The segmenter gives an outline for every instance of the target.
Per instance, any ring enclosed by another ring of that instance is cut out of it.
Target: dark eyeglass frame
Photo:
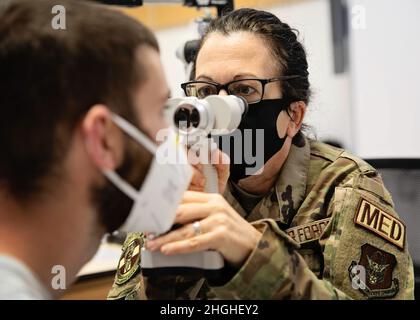
[[[260,102],[264,98],[265,88],[266,84],[279,81],[289,80],[299,78],[301,77],[298,75],[293,75],[289,76],[283,76],[272,78],[267,79],[255,78],[249,78],[239,79],[228,82],[224,84],[220,84],[212,81],[198,80],[189,81],[181,84],[181,88],[182,88],[186,96],[189,96],[187,92],[187,86],[191,84],[196,84],[200,83],[207,84],[215,86],[218,95],[222,89],[226,91],[229,95],[230,93],[228,87],[233,83],[244,81],[248,81],[251,80],[260,82],[262,86],[262,91],[261,98],[257,101],[248,104],[252,104]]]

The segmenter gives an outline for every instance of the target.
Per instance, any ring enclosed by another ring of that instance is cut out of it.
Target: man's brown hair
[[[133,90],[148,76],[142,71],[143,60],[139,65],[135,55],[138,48],[145,45],[158,50],[158,45],[153,33],[136,21],[115,10],[108,9],[103,6],[76,0],[16,0],[0,11],[0,188],[5,188],[15,199],[24,200],[42,190],[45,179],[53,177],[60,168],[59,164],[65,156],[70,145],[72,134],[81,119],[91,106],[100,103],[106,104],[115,112],[129,119],[133,119],[135,115],[132,103]],[[64,6],[66,15],[66,30],[55,30],[51,23],[54,16],[51,9],[58,4]]]

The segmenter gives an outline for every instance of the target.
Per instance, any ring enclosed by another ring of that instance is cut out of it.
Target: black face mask
[[[276,153],[281,149],[287,136],[279,139],[276,123],[280,112],[287,109],[292,101],[289,99],[267,99],[250,105],[247,113],[242,120],[238,129],[242,136],[242,154],[237,154],[241,152],[235,152],[231,137],[236,133],[231,134],[230,137],[222,137],[222,139],[230,139],[230,145],[226,151],[227,144],[220,144],[220,139],[214,139],[218,143],[221,150],[229,155],[231,159],[230,170],[230,180],[236,182],[254,173],[259,169]],[[259,159],[250,164],[249,159],[250,150],[253,158]],[[263,137],[264,157],[263,162],[261,158],[262,140]],[[256,129],[263,129],[263,132],[259,130]]]

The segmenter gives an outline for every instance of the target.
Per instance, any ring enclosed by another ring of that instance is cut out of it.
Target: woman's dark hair
[[[243,8],[231,12],[218,19],[212,21],[202,39],[197,55],[209,35],[213,33],[220,33],[224,35],[228,35],[235,32],[244,31],[252,33],[261,37],[269,44],[273,55],[278,60],[279,74],[283,76],[298,75],[298,78],[283,81],[283,95],[297,101],[303,101],[308,105],[310,97],[310,90],[308,66],[305,49],[301,43],[297,39],[297,30],[291,28],[288,24],[284,23],[277,17],[271,13],[264,11],[247,8]]]
[[[271,13],[264,11],[247,8],[243,8],[231,12],[211,22],[202,39],[197,53],[196,59],[201,48],[210,34],[217,33],[228,35],[232,33],[245,31],[262,37],[269,45],[273,55],[278,61],[278,68],[279,76],[299,76],[299,77],[282,82],[283,97],[287,97],[293,101],[302,101],[308,104],[311,96],[309,79],[308,64],[304,47],[297,39],[298,31],[292,28],[277,17]],[[303,140],[301,134],[297,134],[293,140],[294,144],[300,145]],[[195,62],[194,66],[193,75],[195,72]]]

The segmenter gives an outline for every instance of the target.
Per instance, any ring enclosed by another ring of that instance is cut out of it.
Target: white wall
[[[318,139],[332,139],[337,140],[343,144],[347,149],[353,149],[353,143],[350,119],[351,115],[350,111],[349,80],[348,74],[336,75],[334,71],[333,48],[330,10],[329,1],[325,0],[315,0],[292,5],[282,6],[268,10],[275,14],[282,20],[300,32],[300,38],[303,42],[307,51],[311,84],[313,93],[312,100],[309,106],[309,112],[307,116],[306,122],[313,127]]]
[[[183,92],[179,85],[186,81],[187,77],[185,73],[184,65],[175,55],[177,49],[188,40],[198,39],[199,37],[195,23],[193,22],[185,26],[164,30],[157,33],[157,37],[160,45],[162,61],[166,74],[171,91],[174,97],[183,95]]]
[[[419,34],[420,28],[420,0],[349,0],[350,5],[362,5],[366,11],[366,29],[352,29],[351,38],[351,91],[354,119],[354,128],[355,148],[358,154],[364,157],[373,158],[412,157],[420,158],[419,126],[420,122],[420,46]]]
[[[348,0],[350,11],[356,4],[366,9],[366,29],[350,29],[350,73],[336,76],[333,71],[333,54],[329,0],[316,0],[280,6],[267,9],[300,31],[300,37],[306,47],[308,56],[313,96],[306,122],[313,126],[318,139],[334,139],[343,143],[345,147],[362,157],[371,158],[413,157],[420,158],[420,143],[417,138],[420,119],[420,91],[418,78],[420,74],[420,43],[419,39],[420,23],[418,16],[420,9],[420,0]],[[186,80],[183,65],[175,57],[175,51],[181,43],[197,37],[196,26],[192,23],[188,25],[159,32],[158,36],[162,49],[163,61],[174,96],[182,95],[179,84]]]
[[[346,147],[351,149],[353,145],[350,118],[348,76],[336,76],[333,72],[333,62],[332,39],[331,31],[329,1],[325,0],[315,0],[296,4],[285,5],[266,9],[280,17],[284,21],[300,31],[300,36],[307,50],[310,69],[310,79],[312,86],[313,96],[306,122],[313,126],[318,138],[331,138],[341,141]],[[183,64],[175,56],[175,51],[184,41],[193,39],[197,37],[196,26],[192,23],[188,25],[158,32],[157,36],[161,46],[163,63],[168,77],[170,86],[174,96],[183,94],[178,85],[185,80]]]

